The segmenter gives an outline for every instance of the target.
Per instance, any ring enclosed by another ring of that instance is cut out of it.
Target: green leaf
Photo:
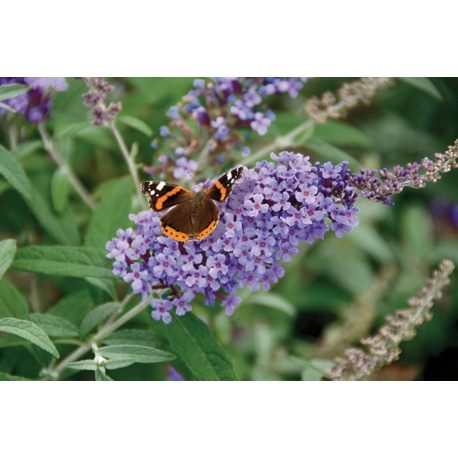
[[[439,91],[429,78],[425,77],[401,77],[400,80],[415,88],[423,92],[439,102],[443,102],[443,98]]]
[[[190,313],[183,316],[178,316],[174,314],[172,322],[167,325],[168,339],[172,348],[185,363],[189,368],[193,374],[195,379],[199,381],[233,381],[237,379],[231,360],[225,351],[218,342],[209,328],[204,322]]]
[[[130,224],[128,216],[131,209],[131,199],[132,181],[130,177],[126,177],[121,179],[115,188],[100,201],[90,221],[84,245],[96,248],[104,249],[107,242],[116,236],[116,231],[120,228],[127,228]]]
[[[105,374],[100,368],[97,368],[95,372],[95,380],[98,381],[113,381],[113,379],[112,379]]]
[[[148,364],[174,360],[176,356],[170,353],[147,346],[131,345],[112,345],[114,346],[109,346],[98,349],[98,353],[106,358],[117,359],[130,359],[138,363]]]
[[[77,327],[79,327],[84,317],[92,306],[92,303],[90,295],[87,289],[84,289],[75,293],[65,296],[58,304],[51,308],[48,312],[49,315],[60,317],[68,321]]]
[[[62,139],[68,137],[73,137],[88,130],[92,130],[93,126],[90,122],[80,122],[78,123],[67,124],[62,128],[56,129],[55,134],[56,139]]]
[[[84,360],[76,362],[72,363],[69,363],[67,366],[68,369],[78,370],[82,370],[95,371],[98,369],[98,366],[94,360]]]
[[[0,108],[3,109],[4,109],[9,112],[13,114],[17,114],[17,112],[8,105],[1,102],[0,103]]]
[[[93,286],[94,286],[103,290],[104,291],[115,301],[117,300],[117,296],[115,290],[115,280],[99,278],[85,278],[86,281]]]
[[[315,126],[315,131],[314,136],[321,140],[331,144],[343,146],[369,148],[373,146],[371,138],[357,128],[350,124],[340,121],[328,120],[326,124],[318,125]]]
[[[41,328],[29,321],[16,319],[17,318],[4,318],[0,320],[0,331],[15,335],[24,339],[36,345],[56,358],[59,358],[59,353],[49,338]]]
[[[14,258],[16,250],[16,240],[8,239],[0,243],[0,281],[2,278],[6,271],[10,266]]]
[[[15,157],[0,144],[0,173],[31,205],[33,201],[31,185],[30,182],[21,166]]]
[[[151,137],[153,134],[153,130],[143,121],[142,120],[132,116],[126,115],[122,115],[117,117],[117,120],[125,124],[130,127],[139,131],[145,134],[146,136]]]
[[[304,367],[304,370],[302,372],[302,381],[321,381],[322,378],[330,379],[330,376],[328,372],[330,370],[335,366],[335,362],[327,360],[315,359],[308,361],[294,357],[290,357],[292,361],[300,366]]]
[[[6,373],[0,372],[0,381],[33,381],[33,380],[21,377],[11,375]]]
[[[68,198],[70,190],[69,172],[66,167],[59,167],[54,173],[51,182],[51,193],[53,204],[55,209],[58,213],[62,213],[68,205]]]
[[[433,226],[430,212],[425,208],[418,205],[407,207],[403,213],[402,223],[403,231],[403,237],[407,246],[409,247],[410,251],[420,258],[425,259],[429,258],[434,250],[433,245],[434,236],[433,235]]]
[[[17,318],[22,318],[28,314],[28,308],[26,303],[24,299],[14,286],[10,285],[4,278],[0,283],[0,318],[12,317]]]
[[[167,343],[166,339],[153,333],[147,331],[139,330],[132,330],[124,330],[118,331],[114,333],[108,337],[102,340],[102,343],[109,345],[132,345],[147,346],[155,348],[163,348],[167,346]]]
[[[305,146],[317,154],[312,156],[311,160],[312,164],[318,160],[322,163],[329,161],[336,165],[344,161],[348,162],[352,170],[357,171],[363,166],[356,159],[340,149],[330,144],[329,144],[318,138],[313,138],[305,143]]]
[[[83,320],[80,328],[80,332],[81,336],[85,336],[92,330],[96,327],[101,324],[116,311],[122,310],[122,305],[118,303],[109,302],[109,303],[97,306],[94,310],[90,311]]]
[[[347,234],[346,237],[377,260],[383,263],[394,263],[394,256],[391,248],[374,228],[374,227],[368,224],[360,224],[355,230]]]
[[[132,365],[137,363],[137,361],[133,359],[114,358],[116,359],[111,359],[106,361],[104,367],[109,370],[115,370],[131,366]]]
[[[59,246],[43,247],[45,246],[33,246],[20,249],[16,252],[16,256],[11,268],[15,269],[49,275],[56,275],[72,277],[76,277],[113,278],[112,267],[111,263],[106,257],[106,252],[102,250],[98,250],[91,248]]]
[[[10,99],[27,92],[31,89],[28,85],[18,84],[9,84],[11,85],[6,85],[0,86],[0,102],[5,100]]]
[[[49,337],[56,338],[76,338],[79,336],[78,329],[66,320],[51,315],[43,314],[33,314],[25,318],[40,327]]]
[[[250,295],[248,300],[253,304],[255,304],[279,310],[283,312],[292,317],[294,317],[297,312],[295,307],[287,300],[283,296],[270,292],[264,292],[260,291]]]
[[[65,245],[78,245],[80,241],[78,233],[76,230],[72,230],[65,224],[66,220],[65,217],[68,217],[68,212],[71,212],[70,208],[59,218],[57,214],[53,212],[51,206],[43,196],[41,192],[34,188],[34,192],[35,204],[29,205],[30,209],[42,227],[58,242]]]
[[[44,148],[43,142],[40,140],[31,140],[33,141],[28,141],[25,143],[19,145],[16,149],[12,151],[12,153],[16,158],[17,160],[22,159],[30,155],[39,150]]]

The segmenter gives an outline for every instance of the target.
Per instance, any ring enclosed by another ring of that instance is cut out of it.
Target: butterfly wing
[[[219,178],[207,191],[206,196],[208,199],[212,199],[218,202],[223,202],[227,199],[231,192],[236,182],[242,177],[243,173],[243,167],[239,167],[228,172]]]
[[[197,218],[194,217],[193,210],[193,206],[187,204],[178,206],[170,210],[161,217],[161,224],[163,233],[167,236],[179,241],[184,242],[196,240],[201,240],[205,238],[216,228],[219,217],[219,211],[215,203],[211,200],[206,199],[199,208]]]
[[[171,183],[152,181],[142,183],[141,188],[142,193],[146,195],[150,208],[155,212],[160,212],[166,209],[182,203],[191,201],[194,197],[194,193],[180,186]]]

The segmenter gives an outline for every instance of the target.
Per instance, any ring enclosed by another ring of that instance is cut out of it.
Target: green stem
[[[71,167],[57,149],[54,142],[43,123],[39,123],[38,128],[46,150],[50,155],[56,164],[61,168],[65,168],[68,173],[69,180],[75,190],[90,209],[94,211],[97,205],[95,201],[76,175]]]
[[[122,326],[126,323],[131,319],[139,314],[144,310],[150,306],[152,298],[150,295],[149,297],[133,308],[128,312],[122,316],[117,320],[108,326],[100,330],[94,337],[91,343],[96,343],[102,340],[111,334]],[[158,292],[155,293],[158,294]]]
[[[103,327],[93,338],[89,343],[82,343],[80,347],[71,353],[56,366],[52,366],[45,371],[48,377],[54,380],[58,380],[63,371],[66,369],[67,365],[78,360],[92,349],[94,345],[98,345],[99,342],[113,333],[130,320],[150,306],[153,295],[150,295],[149,297],[134,307],[128,312],[117,320],[107,326]],[[161,290],[157,290],[155,294],[161,295]],[[72,344],[78,344],[76,340]],[[132,296],[128,296],[129,300]]]
[[[122,136],[119,131],[116,127],[114,121],[107,124],[108,125],[114,136],[123,155],[134,183],[141,208],[144,210],[148,209],[145,199],[141,192],[140,182],[137,168],[132,158],[125,142]]]
[[[283,149],[291,145],[295,138],[302,133],[315,124],[313,120],[308,120],[302,124],[291,131],[287,134],[278,138],[272,142],[268,144],[253,154],[241,161],[241,165],[249,165],[255,163],[259,159],[263,158],[267,154],[274,151],[274,150]]]

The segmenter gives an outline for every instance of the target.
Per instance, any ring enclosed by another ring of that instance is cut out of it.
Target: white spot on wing
[[[160,182],[157,187],[157,190],[161,191],[164,187],[167,184],[164,182]]]

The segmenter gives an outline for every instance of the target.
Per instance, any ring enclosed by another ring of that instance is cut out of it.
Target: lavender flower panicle
[[[0,77],[0,86],[14,84],[16,83],[29,85],[30,89],[27,93],[2,101],[16,112],[22,114],[32,125],[43,121],[48,117],[52,104],[51,100],[54,92],[67,90],[67,85],[65,78],[55,77]],[[6,112],[6,109],[0,107],[0,116]]]
[[[391,205],[395,205],[390,200],[392,196],[401,192],[405,187],[420,188],[424,188],[427,182],[435,182],[441,179],[441,174],[449,172],[451,169],[458,168],[457,157],[458,159],[458,140],[455,140],[454,146],[449,146],[447,151],[443,154],[435,153],[435,161],[425,157],[420,164],[416,163],[408,164],[406,168],[400,166],[396,166],[393,173],[389,171],[385,168],[379,171],[375,170],[367,170],[361,169],[360,174],[353,174],[350,178],[349,183],[357,190],[357,194],[372,201],[380,202]],[[423,167],[424,173],[420,173]]]
[[[91,108],[91,112],[94,117],[93,124],[97,125],[101,125],[104,121],[111,122],[116,118],[116,116],[122,108],[121,102],[112,102],[106,107],[105,100],[110,92],[114,91],[114,86],[110,84],[101,77],[85,77],[84,79],[90,90],[82,96],[85,98],[83,103],[86,107]]]
[[[308,102],[305,109],[306,113],[316,124],[325,124],[329,118],[334,119],[339,119],[343,118],[348,110],[362,104],[366,105],[370,104],[375,95],[377,90],[389,87],[395,84],[396,78],[388,78],[372,77],[370,78],[361,78],[355,82],[342,84],[344,85],[337,91],[339,99],[338,103],[336,97],[332,92],[325,92],[320,98],[316,97],[312,97]]]
[[[275,115],[263,102],[268,95],[287,93],[295,99],[308,78],[300,77],[219,77],[209,83],[200,79],[194,80],[194,87],[177,106],[171,107],[167,114],[171,121],[168,126],[162,126],[160,131],[164,146],[168,146],[168,152],[158,151],[159,155],[164,157],[160,165],[144,169],[151,174],[172,174],[176,156],[198,153],[206,158],[205,166],[213,166],[224,154],[226,161],[233,148],[238,148],[245,157],[250,153],[249,148],[243,146],[244,138],[239,129],[244,127],[256,132],[260,135],[265,135]],[[199,127],[197,131],[190,127],[189,120],[197,120]],[[153,148],[158,149],[158,144],[155,140]]]
[[[336,366],[329,372],[332,379],[338,381],[350,381],[359,380],[369,375],[383,366],[389,364],[398,359],[401,352],[399,345],[402,341],[410,340],[416,335],[415,328],[421,325],[425,320],[429,320],[432,316],[430,312],[434,300],[441,298],[443,288],[450,283],[449,278],[455,267],[451,261],[443,260],[433,275],[433,279],[428,279],[419,295],[409,300],[410,309],[398,310],[395,316],[386,317],[387,324],[380,328],[378,334],[361,340],[364,349],[351,348],[346,351],[344,357],[336,358]]]
[[[358,224],[357,214],[359,209],[353,206],[356,197],[348,183],[350,173],[347,162],[334,166],[330,163],[312,165],[307,157],[297,154],[284,152],[277,155],[272,153],[271,157],[275,162],[260,161],[255,169],[245,171],[226,203],[220,205],[220,222],[212,234],[200,242],[180,243],[161,234],[160,215],[152,212],[143,212],[129,217],[136,223],[137,229],[118,230],[116,238],[107,243],[108,257],[115,259],[113,273],[132,283],[133,293],[142,293],[145,297],[152,290],[167,287],[171,289],[171,294],[163,301],[153,301],[153,319],[171,322],[171,309],[181,316],[191,310],[191,302],[197,293],[204,296],[206,305],[214,305],[218,298],[229,316],[241,301],[236,296],[236,289],[248,286],[255,292],[261,288],[267,290],[284,275],[283,262],[291,262],[291,256],[298,253],[297,245],[302,241],[313,243],[316,238],[323,239],[325,234],[331,228],[339,238]]]

